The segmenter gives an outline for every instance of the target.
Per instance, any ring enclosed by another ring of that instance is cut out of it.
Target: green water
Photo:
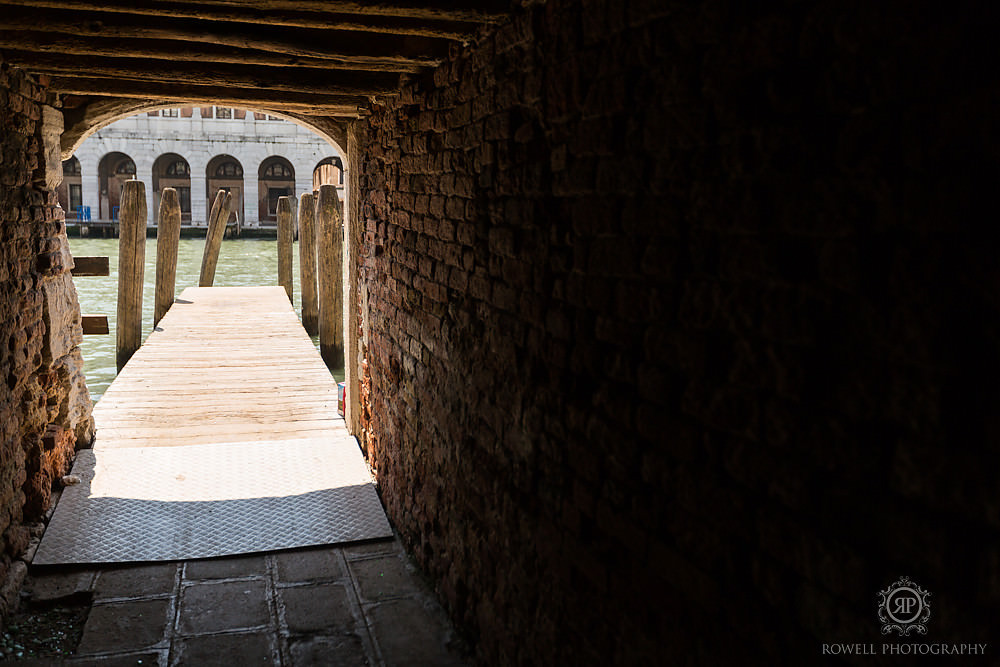
[[[109,256],[110,275],[106,277],[74,277],[82,312],[88,314],[105,314],[108,318],[110,333],[105,335],[86,335],[81,346],[87,383],[93,400],[99,400],[116,375],[115,347],[118,273],[118,239],[70,238],[70,248],[74,256]],[[222,242],[215,278],[214,286],[260,286],[277,285],[277,240],[241,239]],[[204,239],[181,239],[179,243],[175,295],[179,296],[186,287],[197,286],[204,246]],[[155,288],[156,239],[147,239],[146,248],[143,297],[143,338],[152,331]],[[294,307],[301,318],[301,290],[297,241],[293,247]],[[333,373],[337,381],[343,381],[343,370]]]

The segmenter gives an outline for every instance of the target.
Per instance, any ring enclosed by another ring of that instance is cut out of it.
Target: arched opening
[[[237,159],[229,155],[218,155],[209,161],[206,172],[207,186],[206,219],[207,221],[216,194],[219,189],[232,193],[233,198],[232,210],[228,222],[244,221],[243,182],[243,168]]]
[[[80,161],[75,156],[63,161],[63,180],[57,191],[60,204],[64,211],[67,219],[81,219],[82,197],[82,175]]]
[[[98,168],[99,213],[99,218],[105,220],[117,220],[121,193],[124,182],[135,178],[136,172],[136,166],[132,158],[122,152],[112,152],[107,154],[100,160]]]
[[[341,158],[337,156],[332,156],[324,158],[314,169],[312,177],[313,189],[317,190],[321,184],[331,184],[341,187],[344,185],[344,173],[343,164]]]
[[[282,196],[295,197],[295,177],[293,165],[285,158],[278,156],[272,156],[262,161],[259,168],[258,180],[259,218],[261,222],[276,223],[277,218],[276,214],[278,198]]]
[[[191,224],[191,196],[190,167],[186,159],[175,153],[166,153],[157,158],[153,165],[152,176],[152,185],[154,196],[154,211],[158,211],[162,190],[167,187],[174,188],[177,192],[181,210],[181,222]]]

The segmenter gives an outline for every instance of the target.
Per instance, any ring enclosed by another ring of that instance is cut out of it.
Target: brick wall
[[[76,443],[89,441],[93,432],[89,398],[81,371],[79,308],[69,272],[71,259],[66,246],[64,225],[54,189],[62,175],[58,149],[61,116],[52,108],[43,106],[47,94],[41,82],[0,62],[0,587],[8,596],[0,600],[0,620],[16,601],[17,587],[8,585],[11,576],[23,576],[23,565],[13,567],[30,541],[27,523],[40,520],[48,506],[53,481],[68,471]]]
[[[955,16],[875,3],[821,2],[738,9],[728,4],[553,0],[521,12],[370,117],[360,157],[362,376],[364,440],[387,510],[487,664],[632,664],[660,660],[683,664],[811,664],[824,642],[881,642],[875,594],[905,573],[933,593],[932,641],[989,641],[1000,602],[1000,405],[1000,278],[995,207],[987,199],[1000,177],[996,119],[997,71],[983,68],[995,21],[974,11]]]

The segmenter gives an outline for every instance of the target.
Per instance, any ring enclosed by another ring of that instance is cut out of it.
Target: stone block
[[[319,584],[307,586],[285,587],[279,589],[279,596],[284,605],[288,631],[293,634],[308,634],[335,635],[348,634],[358,627],[363,627],[363,620],[355,616],[350,600],[350,594],[345,584]]]
[[[33,568],[23,590],[35,601],[51,601],[81,593],[87,593],[93,591],[96,571],[88,569],[82,569],[70,566],[43,568]]]
[[[77,654],[84,655],[143,649],[165,642],[169,620],[170,601],[165,599],[132,601],[95,605],[91,610],[87,620]]]
[[[402,599],[380,603],[367,611],[373,631],[373,638],[379,647],[386,665],[420,665],[457,666],[466,664],[457,650],[457,641],[454,645],[442,613],[414,599]]]
[[[215,583],[201,583],[183,587],[181,594],[178,633],[184,636],[257,628],[271,625],[270,609],[267,598],[265,581],[231,581]]]
[[[364,645],[360,636],[354,633],[330,637],[311,637],[300,639],[292,639],[289,643],[293,665],[336,665],[346,667],[365,667],[373,663],[369,659],[364,650]]]
[[[229,557],[188,561],[184,564],[184,581],[190,581],[214,579],[223,579],[235,577],[262,576],[266,574],[266,564],[264,555],[249,555],[243,556]]]
[[[259,632],[223,634],[178,639],[173,642],[171,653],[171,664],[196,666],[218,664],[222,662],[243,667],[271,667],[280,663],[277,648],[277,638],[273,633]]]
[[[277,580],[282,583],[310,582],[339,579],[344,576],[343,557],[339,549],[327,547],[317,549],[297,550],[273,554],[273,557],[277,571]]]
[[[133,598],[158,595],[171,595],[175,588],[178,563],[129,566],[119,566],[99,572],[94,586],[95,598],[98,600],[114,598]]]
[[[405,566],[402,558],[398,556],[387,556],[368,559],[349,561],[349,567],[357,580],[362,601],[373,602],[385,599],[413,595],[420,592],[420,588],[412,571]]]

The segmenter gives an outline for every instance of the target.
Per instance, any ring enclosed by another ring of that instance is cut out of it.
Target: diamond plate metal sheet
[[[162,447],[80,450],[72,471],[82,482],[65,488],[33,560],[35,564],[134,562],[193,559],[391,537],[391,530],[360,452],[352,437]]]

